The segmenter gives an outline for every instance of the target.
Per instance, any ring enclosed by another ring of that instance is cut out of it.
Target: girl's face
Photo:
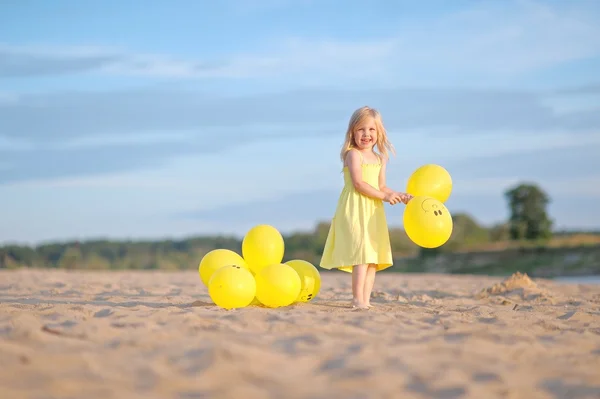
[[[353,136],[356,147],[361,150],[372,149],[377,141],[377,130],[374,118],[369,117],[364,119],[358,123],[354,130]]]

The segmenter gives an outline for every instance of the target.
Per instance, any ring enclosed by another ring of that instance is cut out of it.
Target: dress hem
[[[320,265],[319,265],[322,269],[329,270],[339,270],[345,272],[351,273],[353,269],[354,266],[358,264],[375,264],[376,266],[376,271],[380,271],[384,270],[393,266],[392,262],[388,263],[366,262],[359,262],[351,265],[333,266],[328,267]]]

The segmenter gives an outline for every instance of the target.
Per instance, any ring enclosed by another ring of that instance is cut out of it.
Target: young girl
[[[354,308],[367,309],[371,307],[370,300],[376,272],[390,267],[393,263],[387,223],[383,203],[385,201],[393,205],[399,202],[407,203],[413,197],[408,194],[396,192],[386,186],[386,167],[389,151],[394,152],[394,148],[389,141],[379,111],[365,106],[355,111],[350,119],[341,153],[341,159],[343,163],[344,183],[326,241],[320,265],[324,269],[337,269],[352,273],[352,287],[353,297],[352,304]],[[376,145],[378,153],[374,150]]]

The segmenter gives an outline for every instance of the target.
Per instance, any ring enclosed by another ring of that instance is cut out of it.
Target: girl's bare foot
[[[357,309],[368,309],[368,306],[363,303],[360,302],[355,299],[353,299],[352,302],[352,308]]]

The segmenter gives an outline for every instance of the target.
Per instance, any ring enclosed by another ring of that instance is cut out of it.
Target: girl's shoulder
[[[344,165],[346,165],[347,166],[350,161],[353,161],[362,163],[363,161],[363,156],[361,152],[358,149],[354,148],[350,148],[346,153],[344,159]]]

